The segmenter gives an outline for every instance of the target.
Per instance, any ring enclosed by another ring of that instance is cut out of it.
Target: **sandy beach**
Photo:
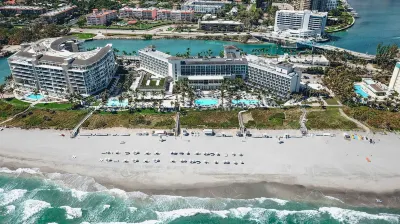
[[[293,136],[299,135],[298,131],[279,131],[265,130],[258,133],[267,133],[274,137],[269,139],[264,138],[214,137],[205,136],[201,132],[199,137],[190,136],[176,137],[167,137],[165,142],[159,142],[159,137],[149,136],[138,136],[134,133],[142,131],[116,128],[98,131],[84,131],[80,133],[105,133],[114,134],[131,133],[131,136],[80,136],[71,140],[67,131],[6,129],[0,132],[0,167],[19,168],[38,168],[43,172],[75,173],[80,175],[92,177],[98,182],[107,186],[133,191],[171,192],[184,195],[197,194],[209,196],[210,193],[201,192],[193,193],[193,189],[215,188],[217,192],[235,194],[235,192],[218,191],[218,187],[231,185],[268,183],[276,189],[283,189],[279,184],[332,191],[350,191],[381,194],[393,194],[400,188],[400,172],[397,153],[400,142],[399,136],[393,134],[371,136],[377,142],[373,145],[364,140],[344,140],[343,132],[337,131],[335,137],[319,136],[284,139],[284,143],[278,144],[276,137],[288,133]],[[201,160],[201,164],[180,163],[181,159]],[[120,162],[100,162],[99,159],[111,158]],[[262,185],[252,185],[257,193],[266,186]],[[221,156],[204,156],[204,152],[220,153]],[[170,151],[185,152],[185,155],[170,155]],[[254,197],[251,188],[246,190],[249,195],[241,197]],[[140,155],[133,155],[132,151],[139,151]],[[159,163],[152,162],[155,158],[160,159]],[[131,159],[138,159],[139,163],[133,163]],[[223,160],[228,160],[231,164],[223,164]],[[101,154],[111,150],[111,155]],[[144,155],[147,150],[152,155]],[[156,150],[161,155],[153,155]],[[235,133],[234,129],[225,132]],[[115,154],[116,150],[121,151],[119,155]],[[203,155],[194,155],[198,151]],[[123,163],[126,158],[130,163]],[[143,163],[146,158],[150,163]],[[171,158],[177,163],[170,163]],[[216,159],[220,164],[213,164]],[[61,137],[62,132],[67,137]],[[240,163],[235,166],[234,161]],[[130,156],[124,153],[131,152]],[[186,155],[187,150],[191,155]],[[209,164],[203,162],[208,160]]]

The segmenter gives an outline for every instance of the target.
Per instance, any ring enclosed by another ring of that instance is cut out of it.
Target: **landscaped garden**
[[[257,109],[251,110],[244,115],[244,117],[248,115],[247,122],[244,126],[248,128],[267,129],[299,129],[300,127],[299,120],[302,113],[300,109],[296,108],[292,108],[288,109]]]
[[[29,129],[32,128],[48,129],[46,128],[59,129],[73,129],[86,114],[87,114],[87,110],[76,110],[78,111],[70,110],[61,110],[39,109],[31,109],[26,112],[17,116],[12,120],[5,124],[12,127],[17,127]]]
[[[163,129],[171,129],[175,127],[174,113],[158,113],[153,111],[147,110],[142,111],[144,112],[137,112],[131,113],[128,111],[114,112],[116,113],[108,112],[97,112],[90,117],[82,126],[83,128],[90,129],[96,129],[117,127],[132,128],[140,128]]]
[[[163,90],[165,87],[165,78],[157,79],[152,79],[150,74],[145,74],[139,86],[139,89],[158,89]]]
[[[391,131],[393,130],[400,131],[400,112],[393,112],[381,110],[378,110],[363,106],[360,107],[349,107],[343,108],[344,112],[348,115],[362,122],[368,126],[373,129],[387,130]]]
[[[350,121],[341,115],[338,108],[334,108],[330,107],[331,108],[323,109],[310,109],[310,110],[307,114],[307,118],[306,127],[309,129],[323,130],[324,129],[332,129],[351,130],[358,129],[357,125],[354,122]]]
[[[74,33],[73,36],[77,37],[77,38],[85,40],[86,39],[90,39],[94,37],[95,36],[97,35],[90,33]]]
[[[0,121],[3,121],[23,111],[28,108],[29,104],[22,101],[18,100],[14,98],[7,98],[9,99],[4,99],[0,100]]]
[[[238,111],[228,111],[214,110],[198,111],[188,110],[190,111],[185,111],[181,113],[180,120],[181,127],[188,128],[214,128],[218,129],[229,128],[239,128],[238,115]]]
[[[41,109],[45,109],[62,110],[68,110],[72,108],[72,104],[70,103],[40,103],[35,105],[35,108]]]

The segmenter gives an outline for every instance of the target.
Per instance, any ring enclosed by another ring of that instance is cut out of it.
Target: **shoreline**
[[[236,42],[244,44],[262,44],[266,43],[269,44],[273,44],[269,42],[256,41],[258,42],[253,41],[249,42],[252,38],[248,38],[245,42],[238,39],[229,37],[230,36],[218,35],[220,36],[214,35],[208,35],[197,36],[193,35],[193,36],[186,34],[180,34],[166,35],[154,34],[150,40],[169,39],[195,40],[211,40],[232,42]],[[129,40],[146,40],[145,35],[146,34],[134,34],[130,35],[124,34],[116,34],[114,35],[96,36],[90,39],[86,39],[85,41],[101,40],[110,40],[114,39]]]
[[[241,198],[274,197],[292,200],[296,200],[297,195],[304,195],[317,192],[323,192],[314,200],[321,201],[322,194],[331,196],[351,204],[363,204],[370,202],[372,206],[389,206],[400,207],[400,204],[391,202],[388,198],[399,197],[400,172],[397,168],[396,153],[395,147],[387,147],[398,144],[400,140],[396,135],[368,135],[378,140],[376,145],[371,145],[365,141],[354,140],[348,141],[342,138],[341,132],[336,132],[336,137],[325,137],[319,136],[303,138],[296,138],[298,130],[263,130],[271,135],[273,139],[239,138],[195,137],[169,137],[162,143],[155,137],[130,136],[78,137],[74,139],[59,136],[62,132],[67,135],[66,131],[6,129],[0,133],[1,148],[0,155],[0,167],[16,168],[39,168],[41,172],[52,173],[76,174],[92,178],[108,188],[117,188],[129,191],[140,191],[147,193],[208,197],[235,197],[239,194]],[[134,156],[118,155],[102,155],[101,152],[109,150],[113,151],[118,150],[122,152],[140,150],[140,163],[122,163],[123,158],[134,158]],[[170,163],[171,158],[178,160],[182,158],[213,161],[218,159],[221,164],[192,164]],[[194,156],[196,150],[201,151],[218,151],[227,157]],[[291,134],[294,138],[287,139],[282,145],[273,140],[285,133]],[[177,151],[191,151],[191,156],[172,156],[168,154],[173,149]],[[128,129],[116,128],[90,132],[125,133]],[[223,165],[222,160],[243,160],[245,165]],[[105,156],[120,160],[119,163],[98,162]],[[162,155],[144,156],[145,151],[152,152],[157,149]],[[239,192],[235,195],[226,195],[226,188]],[[240,158],[230,156],[231,152],[245,154]],[[153,163],[151,159],[159,157],[161,164]],[[384,203],[375,203],[373,198],[379,198]],[[129,129],[130,134],[143,130]],[[146,164],[142,161],[147,158],[152,162]],[[365,156],[369,157],[371,162],[366,161]],[[18,141],[22,136],[25,141]],[[225,130],[229,133],[236,130]],[[358,200],[361,194],[363,200]],[[125,144],[119,143],[126,140]]]

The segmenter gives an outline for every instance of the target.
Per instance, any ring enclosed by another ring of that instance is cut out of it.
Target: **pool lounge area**
[[[259,102],[259,100],[253,100],[242,99],[238,100],[232,100],[232,103],[236,105],[238,104],[251,105],[257,105]]]
[[[118,99],[114,98],[110,99],[107,102],[106,106],[109,107],[127,107],[129,103],[128,100],[129,99],[124,99],[124,100],[120,102]]]
[[[218,103],[218,99],[210,98],[204,98],[200,99],[196,99],[195,101],[195,104],[198,106],[208,107],[217,105]]]
[[[38,101],[44,98],[44,96],[43,95],[39,93],[40,94],[38,94],[31,93],[26,95],[25,94],[24,99],[31,101]]]
[[[358,85],[354,85],[354,89],[355,93],[359,95],[364,98],[368,98],[369,94],[366,93],[362,88],[362,86]]]

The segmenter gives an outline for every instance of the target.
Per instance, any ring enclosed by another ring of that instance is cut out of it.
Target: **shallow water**
[[[205,198],[159,195],[149,195],[139,192],[128,192],[118,189],[108,189],[89,178],[67,174],[44,174],[32,169],[21,169],[14,171],[3,168],[0,175],[0,223],[88,223],[224,223],[400,223],[400,209],[352,207],[345,204],[338,199],[327,195],[326,200],[323,204],[290,201],[273,198],[240,199],[218,198]],[[81,186],[79,190],[65,186],[71,184]]]

